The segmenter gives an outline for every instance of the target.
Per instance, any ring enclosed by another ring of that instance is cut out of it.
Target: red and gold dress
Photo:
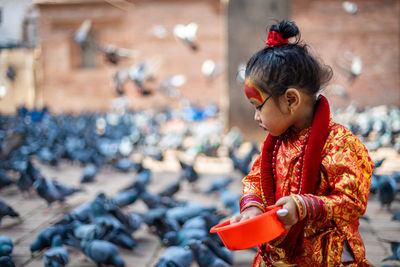
[[[364,145],[345,127],[330,120],[328,128],[328,135],[322,149],[319,173],[319,180],[315,188],[315,194],[300,194],[298,188],[298,182],[293,174],[298,172],[302,141],[307,135],[310,129],[305,129],[297,133],[290,131],[285,133],[276,156],[276,177],[274,191],[276,200],[282,197],[297,194],[308,209],[306,216],[300,221],[305,225],[299,237],[302,241],[297,243],[296,251],[288,263],[285,249],[279,247],[282,237],[266,244],[263,252],[268,254],[268,260],[265,264],[259,249],[252,266],[275,266],[281,266],[277,262],[295,264],[299,266],[371,266],[365,257],[365,248],[358,229],[360,216],[365,213],[370,187],[370,180],[373,168],[373,164]],[[241,211],[250,206],[256,206],[263,208],[268,205],[262,189],[261,166],[264,156],[262,152],[254,163],[250,172],[243,180],[243,195],[240,202]]]

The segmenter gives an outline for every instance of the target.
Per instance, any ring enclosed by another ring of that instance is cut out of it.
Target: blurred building
[[[255,51],[262,48],[267,35],[266,27],[283,18],[294,20],[301,30],[303,38],[317,55],[334,70],[334,78],[325,92],[333,107],[344,107],[353,103],[362,107],[384,104],[399,105],[400,101],[400,0],[359,0],[350,2],[335,0],[114,0],[32,0],[35,8],[28,1],[4,0],[0,2],[0,39],[2,48],[0,52],[0,112],[9,111],[17,104],[24,103],[40,106],[47,105],[54,111],[108,110],[115,99],[119,97],[115,83],[116,73],[144,63],[150,63],[152,75],[146,80],[145,88],[154,93],[148,96],[141,96],[134,81],[126,81],[122,86],[133,108],[161,108],[166,105],[178,106],[184,98],[196,104],[217,104],[228,114],[229,126],[237,125],[250,136],[266,135],[252,122],[253,110],[244,97],[239,69]],[[177,24],[187,25],[194,22],[198,27],[195,43],[197,50],[173,35]],[[179,91],[180,97],[167,96],[165,90],[171,87],[169,77],[179,77],[175,93]],[[22,68],[33,68],[25,82],[20,82],[22,65],[14,64],[22,58],[29,62]],[[88,26],[84,42],[77,42],[76,33]],[[204,75],[201,68],[215,66],[213,74]],[[18,78],[13,81],[8,78],[7,72],[12,74],[12,69]],[[7,88],[8,93],[1,98],[1,88]],[[14,16],[8,13],[15,10]],[[118,51],[118,57],[112,51]]]
[[[35,72],[38,61],[38,52],[34,49],[38,42],[37,25],[36,25],[38,13],[31,0],[2,0],[0,3],[0,95],[0,112],[14,112],[16,106],[24,104],[30,107],[34,107],[36,83]]]
[[[145,63],[152,68],[152,77],[146,81],[145,89],[154,92],[149,96],[141,96],[134,81],[125,82],[122,87],[134,108],[159,107],[166,105],[178,105],[180,101],[160,92],[160,87],[168,77],[181,74],[182,84],[178,89],[181,94],[181,99],[189,99],[198,104],[218,103],[222,96],[222,90],[225,86],[224,78],[220,75],[208,80],[201,72],[202,65],[207,59],[222,65],[225,59],[224,24],[224,17],[218,0],[205,0],[201,1],[189,0],[163,0],[153,1],[137,0],[133,1],[119,0],[34,0],[40,12],[39,26],[39,34],[41,42],[43,77],[41,91],[42,103],[57,111],[109,110],[112,100],[118,97],[115,86],[116,73],[133,65]],[[192,49],[173,35],[174,27],[179,24],[186,25],[193,22],[198,25],[196,42],[197,50]],[[73,38],[85,20],[91,24],[85,45],[81,45]],[[125,56],[114,58],[106,52],[115,49]]]

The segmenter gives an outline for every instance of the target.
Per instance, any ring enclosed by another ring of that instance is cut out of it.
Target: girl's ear
[[[299,107],[301,100],[300,93],[297,89],[293,88],[288,88],[290,89],[287,89],[284,95],[286,104],[289,112],[291,112],[290,113],[294,111]]]

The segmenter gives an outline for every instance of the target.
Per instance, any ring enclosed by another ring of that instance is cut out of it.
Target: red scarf
[[[320,179],[319,175],[322,150],[326,140],[329,130],[330,111],[329,104],[326,98],[321,95],[317,101],[317,104],[312,124],[310,137],[306,147],[304,158],[302,174],[302,186],[298,194],[314,194],[316,186]],[[268,205],[274,205],[276,201],[275,198],[275,184],[272,165],[272,154],[278,137],[268,135],[265,141],[262,153],[261,172],[262,190],[265,198]],[[305,225],[304,220],[291,227],[285,238],[278,246],[279,247],[284,248],[289,258],[294,256],[297,243],[302,241],[300,237]]]

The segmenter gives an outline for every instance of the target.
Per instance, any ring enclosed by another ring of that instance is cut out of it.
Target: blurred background
[[[216,236],[207,234],[210,226],[238,212],[238,202],[241,192],[241,180],[247,173],[266,135],[253,120],[253,110],[242,91],[245,65],[250,56],[264,46],[268,27],[282,19],[294,20],[300,29],[302,39],[309,45],[314,54],[333,69],[334,77],[322,93],[329,99],[334,119],[351,129],[366,145],[376,166],[371,184],[371,192],[367,212],[360,222],[360,228],[367,250],[367,257],[374,266],[400,266],[399,188],[400,172],[400,0],[341,1],[337,0],[30,0],[0,0],[0,195],[1,213],[0,238],[7,248],[0,252],[0,266],[13,263],[17,266],[93,266],[97,263],[132,266],[212,266],[217,263],[232,266],[250,266],[255,250],[231,252],[222,249],[221,243]],[[103,260],[96,255],[105,255],[117,249],[120,256]],[[202,261],[199,250],[206,253],[208,261]]]

